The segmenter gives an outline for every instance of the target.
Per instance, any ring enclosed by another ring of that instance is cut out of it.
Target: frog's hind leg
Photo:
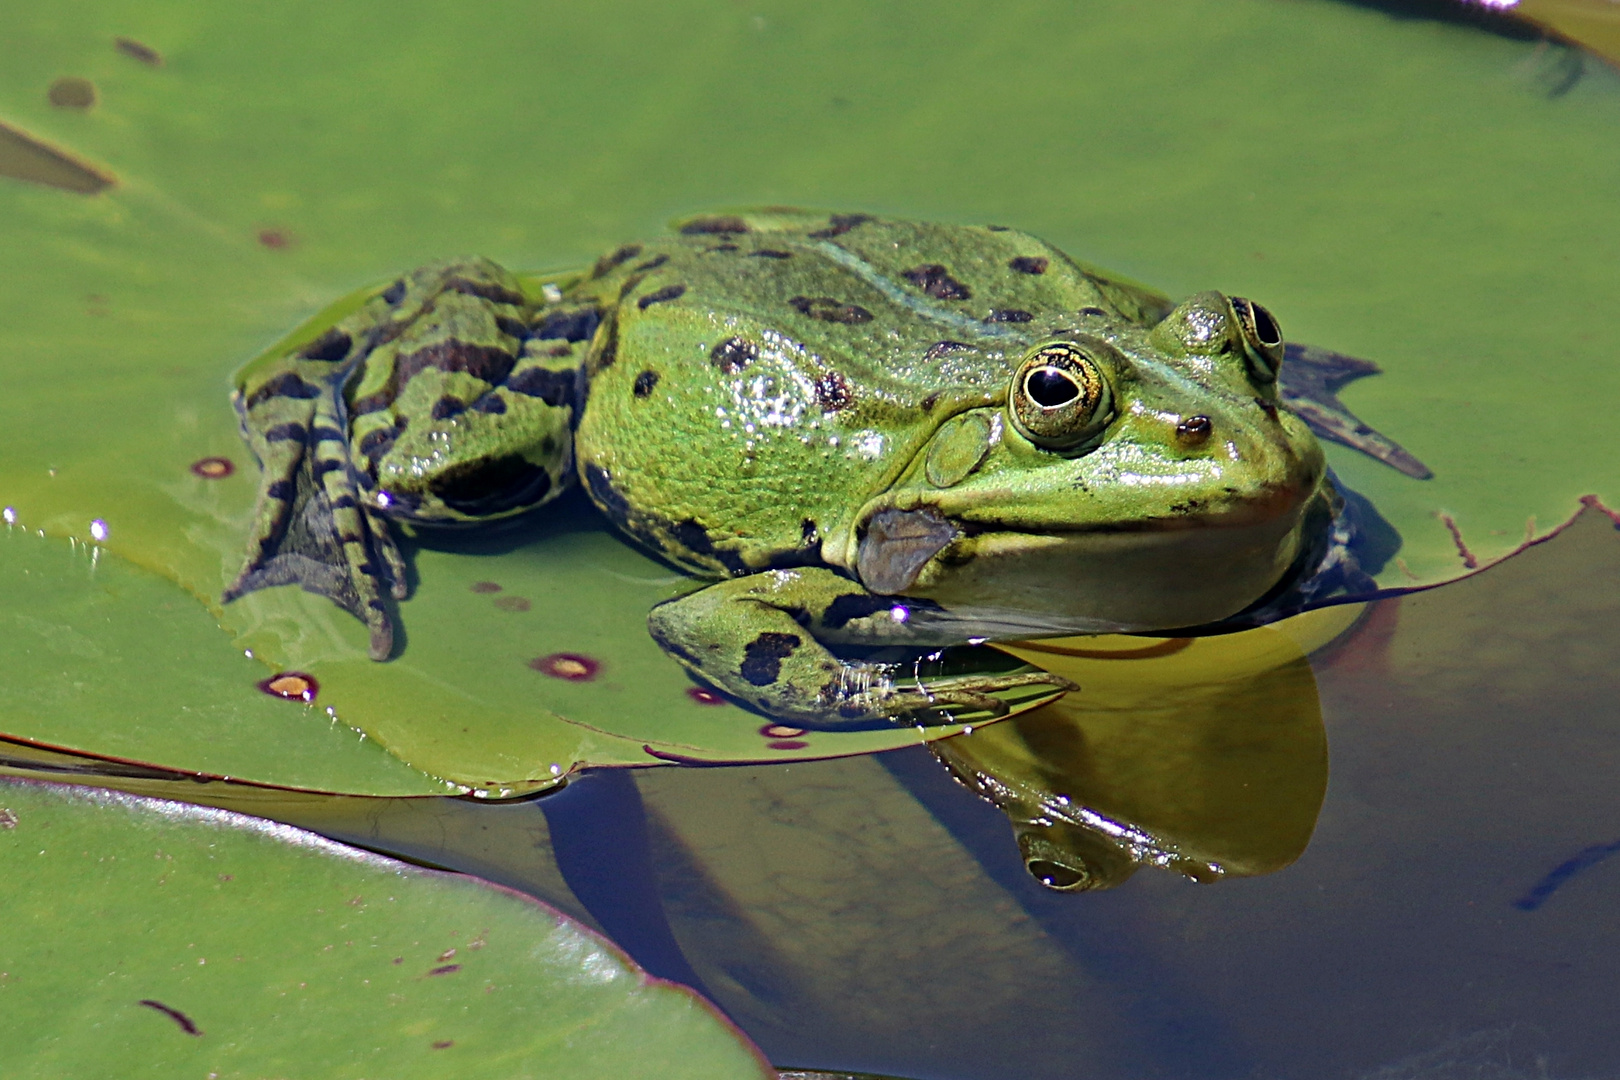
[[[362,505],[345,435],[346,419],[340,391],[349,369],[346,365],[312,380],[295,371],[278,376],[248,396],[236,398],[245,437],[263,466],[263,478],[243,570],[223,594],[224,603],[261,588],[292,584],[328,598],[363,621],[370,631],[369,652],[373,659],[386,659],[393,648],[393,621],[380,592],[385,585],[396,599],[405,587],[404,565],[386,525]]]

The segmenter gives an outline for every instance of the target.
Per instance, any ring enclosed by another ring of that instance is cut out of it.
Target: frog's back
[[[676,235],[612,251],[568,291],[564,305],[589,306],[603,315],[587,361],[588,394],[576,441],[580,472],[594,500],[632,535],[691,569],[718,577],[796,563],[850,566],[861,505],[896,482],[944,421],[959,412],[1003,400],[1013,366],[1031,343],[1072,324],[1076,312],[1093,307],[1145,324],[1157,320],[1169,303],[1155,293],[1105,278],[1034,237],[1016,231],[781,210],[704,216],[676,223]]]

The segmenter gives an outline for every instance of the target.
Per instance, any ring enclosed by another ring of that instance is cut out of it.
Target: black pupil
[[[1028,871],[1041,882],[1050,887],[1060,889],[1071,888],[1084,880],[1084,875],[1077,871],[1048,860],[1032,860],[1027,863]]]
[[[1272,346],[1280,343],[1282,339],[1280,329],[1270,312],[1261,305],[1251,303],[1256,335],[1261,343],[1268,346]]]
[[[1026,380],[1026,390],[1031,399],[1041,406],[1047,408],[1054,408],[1067,404],[1080,396],[1080,390],[1071,375],[1052,367],[1041,367],[1031,371]]]

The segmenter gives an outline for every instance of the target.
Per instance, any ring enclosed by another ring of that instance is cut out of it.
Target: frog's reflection
[[[1316,613],[1308,621],[1217,637],[1192,639],[1080,638],[1007,646],[1008,651],[1078,682],[1082,691],[1027,713],[930,745],[960,781],[997,805],[1009,817],[1026,867],[1043,885],[1063,892],[1108,888],[1123,882],[1142,865],[1156,865],[1201,882],[1271,873],[1298,858],[1310,838],[1327,786],[1327,747],[1315,685],[1305,651],[1343,631],[1355,618],[1354,609]]]

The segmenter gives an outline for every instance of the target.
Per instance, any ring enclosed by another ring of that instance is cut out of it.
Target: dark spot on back
[[[992,323],[1025,323],[1031,321],[1033,317],[1030,312],[1018,309],[993,309],[984,321]]]
[[[813,519],[807,518],[801,522],[801,532],[802,544],[807,547],[817,545],[820,539],[818,525]]]
[[[608,324],[604,339],[593,357],[589,359],[592,375],[597,374],[611,366],[617,359],[617,324],[615,320]]]
[[[742,218],[732,215],[721,215],[695,219],[683,225],[680,230],[681,235],[697,235],[731,233],[745,233],[750,231],[748,225]]]
[[[532,367],[521,370],[504,384],[509,391],[543,399],[547,405],[555,406],[574,403],[578,378],[576,370],[556,371],[538,367]]]
[[[573,354],[572,344],[564,343],[546,349],[544,355],[551,357],[567,357]]]
[[[1278,409],[1275,403],[1267,399],[1259,397],[1255,397],[1253,402],[1273,421],[1278,420]]]
[[[704,249],[704,253],[727,253],[739,250],[738,245],[731,243],[721,243]]]
[[[948,269],[942,264],[935,263],[922,265],[902,272],[902,276],[930,296],[944,300],[965,300],[971,298],[971,293],[967,286],[950,275]]]
[[[293,481],[284,479],[272,482],[265,490],[268,497],[282,501],[290,501],[294,498],[296,491],[296,486]]]
[[[670,301],[678,298],[685,293],[687,287],[683,284],[673,284],[659,289],[638,299],[638,306],[642,311],[654,304]]]
[[[848,407],[854,401],[854,392],[848,380],[837,371],[827,370],[815,383],[815,392],[818,403],[824,412],[836,411]]]
[[[758,345],[742,337],[733,337],[717,345],[711,352],[711,359],[724,373],[733,374],[741,370],[760,355]]]
[[[793,634],[766,631],[745,646],[745,657],[740,666],[740,673],[745,680],[756,686],[765,686],[775,683],[780,675],[781,662],[792,654],[802,643],[802,638]]]
[[[396,305],[405,297],[407,290],[407,283],[402,279],[398,279],[379,295],[390,305]]]
[[[830,217],[828,227],[809,233],[812,238],[825,239],[840,236],[863,224],[876,220],[869,215],[861,214],[835,214]]]
[[[245,406],[250,409],[263,401],[276,397],[284,397],[296,399],[312,399],[320,395],[322,391],[320,386],[306,381],[294,372],[286,372],[272,378],[247,398]]]
[[[304,425],[294,422],[288,422],[271,427],[264,433],[265,442],[278,442],[282,441],[297,442],[305,441],[307,433]]]
[[[633,395],[639,398],[644,398],[651,394],[661,378],[657,372],[650,370],[644,370],[637,375],[633,384]]]
[[[1009,268],[1018,272],[1031,275],[1040,275],[1045,273],[1049,265],[1049,261],[1046,257],[1032,256],[1018,256],[1010,260],[1008,264]]]
[[[591,277],[600,278],[630,259],[635,258],[642,250],[642,246],[633,244],[621,246],[613,252],[604,255],[598,259],[593,268]]]
[[[1079,310],[1079,315],[1092,317],[1101,316],[1107,316],[1108,312],[1103,309],[1093,306],[1086,306]]]
[[[395,431],[394,427],[377,427],[376,431],[369,431],[360,438],[360,449],[361,457],[367,457],[374,461],[394,448],[394,440],[399,438],[399,431]]]
[[[588,339],[593,336],[601,320],[600,313],[595,307],[552,311],[546,314],[534,332],[535,337],[544,340],[564,340],[572,343]]]
[[[392,383],[397,387],[402,387],[423,370],[431,368],[448,373],[463,372],[490,384],[498,384],[507,377],[517,360],[516,356],[499,347],[479,345],[454,339],[450,339],[426,346],[397,359]]]
[[[382,390],[355,400],[350,407],[351,415],[356,417],[387,409],[392,405],[395,397],[395,391],[391,385]]]
[[[301,358],[329,362],[341,361],[346,358],[352,345],[352,339],[348,333],[338,328],[332,328],[304,347],[298,354]]]
[[[951,353],[962,351],[972,351],[973,347],[965,343],[952,340],[942,340],[930,347],[924,355],[924,361],[931,362]]]
[[[530,332],[529,327],[520,320],[502,315],[496,315],[495,322],[501,332],[520,341],[526,340]]]
[[[872,314],[867,310],[857,305],[844,303],[832,297],[814,297],[794,296],[789,301],[790,305],[803,314],[822,321],[847,324],[863,323],[871,320]]]
[[[759,249],[749,253],[750,257],[766,258],[776,260],[787,259],[792,257],[792,252],[776,249]]]
[[[504,414],[507,410],[507,405],[504,399],[493,392],[486,392],[471,404],[471,409],[480,413],[491,415],[497,415]]]
[[[643,279],[644,275],[638,274],[633,274],[625,279],[619,290],[618,297],[621,301],[625,298],[636,288],[640,285]]]
[[[492,282],[477,281],[463,277],[454,277],[447,280],[443,287],[444,291],[453,292],[473,296],[493,302],[517,306],[524,304],[524,297],[519,293]]]
[[[986,231],[997,232],[1002,232],[1011,231],[1009,227],[1001,225],[988,225],[984,227],[988,230]]]
[[[667,263],[669,258],[668,254],[661,254],[638,265],[633,269],[642,272],[653,270]]]
[[[938,402],[941,396],[941,392],[935,392],[930,394],[919,403],[922,411],[926,413],[931,411]]]

